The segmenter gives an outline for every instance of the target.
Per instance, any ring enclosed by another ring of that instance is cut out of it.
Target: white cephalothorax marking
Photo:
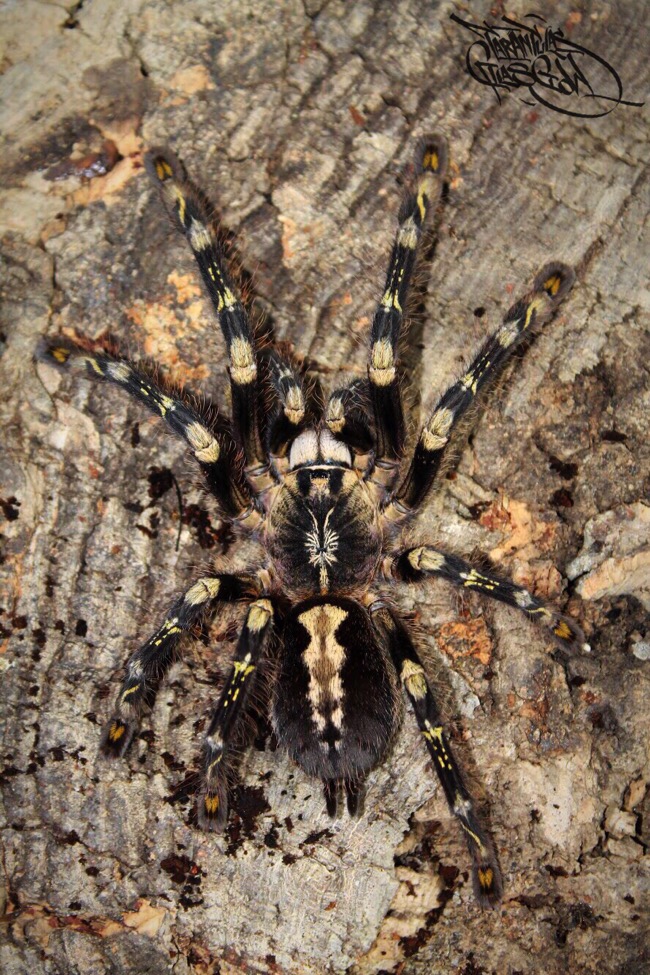
[[[321,456],[325,462],[342,464],[346,466],[351,466],[351,456],[350,449],[342,442],[336,439],[328,428],[324,428],[320,431],[319,440],[319,445]]]
[[[312,429],[302,432],[293,442],[290,453],[289,466],[293,471],[298,465],[312,464],[322,462],[346,466],[351,466],[351,452],[345,444],[335,438],[327,427],[318,432]]]
[[[300,614],[298,618],[309,634],[310,642],[303,655],[303,660],[309,672],[308,698],[312,708],[312,718],[319,732],[324,731],[328,721],[340,730],[343,718],[343,692],[341,673],[346,654],[344,646],[336,640],[336,631],[349,614],[346,610],[332,604],[318,605]]]
[[[289,465],[290,469],[294,469],[296,466],[308,463],[313,463],[317,460],[318,454],[318,437],[315,430],[311,429],[303,432],[294,440],[290,450]]]
[[[330,508],[325,519],[322,531],[314,514],[310,512],[314,525],[313,530],[306,534],[305,543],[311,565],[318,566],[320,571],[320,580],[321,591],[326,592],[329,587],[328,567],[337,561],[336,557],[339,541],[339,534],[329,527],[329,520],[335,508]]]

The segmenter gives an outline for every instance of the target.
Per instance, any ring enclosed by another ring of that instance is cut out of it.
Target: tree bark
[[[5,42],[1,80],[5,176],[0,205],[4,259],[2,502],[3,830],[5,921],[0,964],[5,973],[350,973],[641,972],[647,964],[648,698],[650,571],[647,106],[620,105],[601,119],[569,118],[513,91],[499,101],[464,71],[471,34],[448,18],[455,8],[419,0],[387,2],[90,0],[72,6],[28,0],[0,12]],[[484,403],[468,442],[410,534],[468,556],[485,551],[497,569],[577,618],[593,650],[569,659],[515,612],[435,583],[394,592],[399,605],[414,621],[431,676],[454,727],[456,752],[485,800],[506,883],[502,908],[482,913],[473,898],[467,856],[410,713],[387,761],[370,775],[363,817],[328,820],[320,788],[278,751],[253,746],[242,763],[227,832],[217,836],[198,832],[191,810],[200,738],[230,658],[242,612],[223,609],[174,667],[126,760],[113,765],[98,755],[99,733],[118,690],[123,660],[152,630],[201,565],[246,563],[257,551],[239,547],[203,497],[180,444],[118,390],[56,372],[32,358],[41,335],[112,336],[124,353],[153,358],[168,377],[227,410],[224,348],[183,241],[175,234],[141,166],[144,147],[169,144],[209,195],[232,248],[249,305],[332,387],[365,373],[367,335],[416,141],[433,130],[448,136],[452,164],[432,262],[423,264],[403,361],[411,431],[545,262],[558,258],[576,267],[577,283],[562,309]],[[621,0],[575,11],[569,4],[538,3],[534,10],[619,71],[627,100],[642,101],[648,83],[647,7]],[[496,18],[502,10],[474,3],[463,19]]]

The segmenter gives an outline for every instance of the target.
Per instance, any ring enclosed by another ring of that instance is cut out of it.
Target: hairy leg
[[[573,285],[574,273],[567,265],[553,263],[544,267],[536,277],[532,290],[509,309],[501,325],[485,342],[462,377],[443,394],[420,434],[411,463],[406,475],[389,502],[389,518],[404,517],[423,503],[437,475],[444,452],[454,427],[472,404],[480,390],[500,373],[522,341],[552,316]]]
[[[126,672],[113,714],[105,729],[102,741],[102,750],[108,755],[123,756],[138,728],[143,709],[157,688],[175,657],[179,641],[202,617],[209,605],[219,601],[231,602],[249,597],[255,591],[256,585],[251,578],[222,574],[201,577],[174,603],[162,624],[149,640],[130,656],[126,665]]]
[[[502,898],[502,884],[500,871],[492,843],[475,812],[475,803],[454,756],[445,731],[440,713],[414,645],[403,623],[384,606],[378,606],[373,612],[373,618],[384,634],[399,677],[411,704],[450,808],[462,828],[473,862],[473,880],[476,897],[482,906],[495,906]]]
[[[38,353],[39,358],[59,367],[74,365],[85,366],[89,377],[117,385],[165,421],[171,430],[183,438],[190,448],[203,473],[208,487],[226,516],[254,525],[258,523],[259,517],[255,507],[254,491],[243,470],[243,455],[229,432],[225,428],[217,429],[181,400],[172,396],[129,361],[115,357],[101,350],[90,351],[63,338],[55,338],[44,343]]]
[[[227,780],[228,776],[228,751],[235,740],[241,716],[244,712],[254,680],[255,672],[271,633],[273,624],[273,609],[270,600],[263,598],[251,604],[240,636],[234,661],[212,716],[204,743],[204,760],[203,783],[198,806],[199,823],[205,829],[220,829],[225,825],[228,809]]]
[[[558,643],[568,649],[589,649],[581,630],[574,621],[551,608],[524,588],[473,567],[458,556],[442,552],[431,546],[426,545],[407,549],[394,558],[390,567],[393,577],[403,581],[420,582],[432,576],[441,577],[460,587],[478,592],[493,599],[498,600],[523,612],[532,620],[544,626],[553,636]]]

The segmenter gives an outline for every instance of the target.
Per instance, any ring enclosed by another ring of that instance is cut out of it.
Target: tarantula
[[[430,414],[404,467],[405,425],[396,355],[417,251],[427,216],[436,208],[443,186],[448,156],[445,139],[435,136],[424,141],[416,160],[415,188],[402,207],[383,294],[371,325],[367,378],[332,392],[325,407],[315,401],[301,373],[285,355],[258,342],[225,266],[223,252],[210,225],[208,204],[175,156],[165,150],[152,150],[145,163],[177,225],[191,247],[226,341],[232,401],[232,422],[208,420],[182,393],[173,395],[138,366],[92,344],[56,338],[46,343],[45,358],[61,367],[78,361],[92,377],[116,384],[163,419],[189,445],[221,516],[230,520],[239,534],[253,536],[266,552],[257,569],[201,576],[178,598],[155,634],[128,658],[124,680],[101,743],[104,753],[123,756],[138,728],[143,709],[174,658],[180,640],[215,602],[247,601],[248,606],[233,661],[205,736],[198,819],[203,828],[221,828],[227,819],[229,775],[242,718],[263,658],[273,658],[270,718],[277,740],[307,773],[322,780],[328,813],[334,816],[343,789],[350,814],[358,813],[365,776],[384,757],[400,719],[402,688],[411,703],[450,808],[460,823],[472,857],[475,892],[481,904],[497,904],[503,888],[496,855],[450,746],[437,705],[413,640],[389,599],[396,583],[420,583],[436,576],[506,603],[541,624],[565,647],[583,644],[580,628],[520,586],[504,581],[428,544],[399,548],[400,531],[428,498],[453,430],[485,385],[497,375],[536,328],[549,319],[574,283],[573,270],[561,263],[547,264],[536,277],[531,290],[512,306],[495,332],[488,337],[461,378],[448,388]]]

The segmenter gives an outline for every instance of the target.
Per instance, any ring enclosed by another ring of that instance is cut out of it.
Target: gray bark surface
[[[510,95],[500,104],[463,71],[470,35],[448,20],[453,7],[420,0],[400,2],[86,0],[75,5],[27,0],[2,6],[3,270],[0,645],[3,720],[2,851],[4,925],[0,933],[0,967],[4,973],[355,973],[639,973],[647,970],[650,791],[648,697],[650,574],[649,450],[648,107],[619,106],[603,119],[570,118]],[[153,629],[199,567],[247,560],[204,499],[181,445],[121,392],[32,362],[39,336],[61,332],[115,337],[124,353],[154,357],[168,376],[227,409],[224,349],[188,254],[142,170],[142,150],[170,144],[214,202],[217,222],[232,236],[250,302],[322,374],[327,388],[364,373],[368,324],[381,289],[405,172],[419,137],[434,130],[448,136],[452,163],[434,258],[420,273],[421,296],[405,351],[411,426],[447,385],[545,261],[559,258],[577,267],[577,283],[566,304],[483,407],[459,459],[410,533],[468,556],[483,550],[500,570],[571,613],[584,627],[593,652],[568,659],[518,613],[434,583],[395,595],[415,623],[430,672],[455,730],[456,752],[487,804],[506,884],[502,907],[484,914],[473,899],[466,852],[410,713],[387,761],[370,775],[363,817],[328,821],[319,787],[278,751],[253,747],[243,763],[226,833],[203,835],[192,822],[192,785],[202,733],[232,652],[242,613],[225,609],[173,668],[125,761],[111,765],[98,754],[99,734],[117,692],[124,659]],[[629,99],[643,101],[648,85],[647,3],[537,4],[535,10],[617,68]],[[179,501],[168,470],[182,488],[185,517],[179,533]],[[491,16],[486,4],[473,4],[469,17]]]

